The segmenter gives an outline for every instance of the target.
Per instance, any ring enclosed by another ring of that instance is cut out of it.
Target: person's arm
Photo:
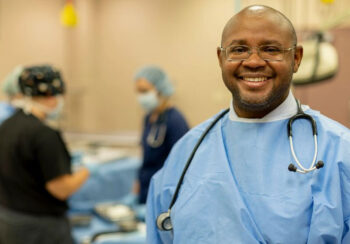
[[[53,179],[47,182],[45,186],[48,192],[55,197],[60,200],[65,200],[69,197],[81,187],[83,183],[87,180],[89,176],[89,172],[88,169],[84,168],[72,174],[66,174]]]
[[[159,244],[163,243],[159,234],[159,232],[156,225],[156,221],[158,213],[158,212],[162,212],[159,209],[159,204],[157,201],[158,198],[155,187],[154,179],[152,179],[150,185],[147,198],[146,209],[146,235],[147,243],[150,243]],[[169,240],[169,243],[171,243],[171,240]]]
[[[140,192],[140,184],[139,180],[135,180],[132,187],[132,193],[136,195],[138,195]]]

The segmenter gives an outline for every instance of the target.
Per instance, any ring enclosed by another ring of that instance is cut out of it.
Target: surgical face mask
[[[47,114],[47,119],[51,120],[55,120],[59,118],[61,115],[63,110],[64,104],[64,102],[63,97],[57,97],[58,103],[54,109],[48,111]]]
[[[149,91],[149,92],[138,95],[138,101],[142,107],[146,112],[150,112],[154,110],[154,109],[158,107],[159,103],[159,102],[156,91]]]
[[[55,108],[50,108],[44,105],[34,101],[30,98],[26,98],[25,101],[24,110],[26,113],[30,113],[30,111],[33,106],[40,110],[46,114],[46,119],[51,120],[57,120],[60,116],[62,112],[64,106],[64,102],[63,97],[59,96],[56,97],[57,101],[57,106],[56,104]]]

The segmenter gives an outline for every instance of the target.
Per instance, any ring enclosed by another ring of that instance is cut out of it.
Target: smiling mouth
[[[251,89],[261,89],[265,87],[273,77],[273,76],[262,75],[254,74],[255,75],[251,75],[235,76],[240,80],[241,80],[246,88]]]
[[[261,82],[265,81],[269,79],[269,77],[246,77],[242,76],[244,77],[238,77],[241,79],[245,81],[252,82]]]

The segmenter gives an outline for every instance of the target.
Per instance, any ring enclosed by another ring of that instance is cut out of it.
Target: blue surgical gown
[[[147,243],[205,244],[222,243],[278,243],[289,244],[309,243],[313,244],[328,243],[350,243],[349,223],[350,213],[350,133],[348,129],[315,111],[310,109],[306,111],[316,120],[318,128],[318,151],[317,160],[324,160],[324,168],[305,174],[301,174],[288,171],[288,165],[294,162],[291,152],[287,134],[288,119],[262,123],[232,122],[226,114],[208,134],[198,149],[186,174],[176,202],[172,209],[171,216],[174,232],[158,231],[156,225],[156,219],[159,214],[167,211],[176,186],[188,157],[199,138],[212,119],[201,124],[190,131],[175,145],[164,166],[152,179],[147,202]],[[293,122],[293,133],[294,147],[299,160],[305,167],[309,167],[314,153],[314,146],[311,125],[305,119]]]
[[[13,106],[6,102],[0,102],[0,124],[5,120],[8,118],[14,113],[15,109]]]

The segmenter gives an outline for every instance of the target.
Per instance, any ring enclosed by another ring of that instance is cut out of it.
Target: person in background
[[[165,72],[157,66],[146,66],[137,71],[134,77],[135,85],[138,96],[138,101],[146,113],[144,120],[141,144],[143,151],[143,161],[138,176],[138,180],[134,185],[133,192],[139,196],[139,203],[145,203],[146,199],[150,180],[154,173],[158,171],[162,166],[170,151],[173,146],[189,129],[188,125],[184,117],[170,102],[169,98],[174,92],[173,86]]]
[[[232,96],[228,109],[192,129],[176,143],[162,169],[153,176],[148,194],[146,219],[147,227],[147,243],[201,244],[226,243],[244,244],[267,243],[295,244],[300,243],[316,244],[325,243],[350,243],[350,131],[345,127],[305,105],[300,105],[290,89],[293,73],[297,72],[303,56],[303,48],[297,42],[297,37],[292,23],[280,12],[267,6],[253,5],[242,10],[228,21],[222,33],[221,44],[216,51],[223,81]],[[293,141],[287,129],[292,122]],[[191,165],[187,164],[190,155],[194,156]],[[197,152],[193,151],[201,140]],[[214,126],[205,134],[209,126]],[[301,119],[293,121],[292,117]]]
[[[23,70],[23,66],[17,66],[11,73],[7,75],[3,82],[2,88],[3,92],[7,97],[7,101],[1,102],[0,103],[0,124],[9,117],[15,112],[16,108],[20,108],[23,104],[23,97],[20,91],[19,82],[19,76]]]
[[[33,66],[24,68],[19,77],[20,88],[25,98],[25,103],[22,109],[17,110],[14,114],[1,124],[0,131],[0,243],[13,244],[45,244],[49,243],[66,244],[73,243],[70,232],[69,222],[66,216],[67,206],[66,199],[76,191],[88,178],[90,173],[87,168],[83,168],[71,174],[71,158],[59,131],[48,126],[44,122],[47,117],[56,117],[62,109],[65,86],[59,71],[50,66],[43,65],[41,66]]]

